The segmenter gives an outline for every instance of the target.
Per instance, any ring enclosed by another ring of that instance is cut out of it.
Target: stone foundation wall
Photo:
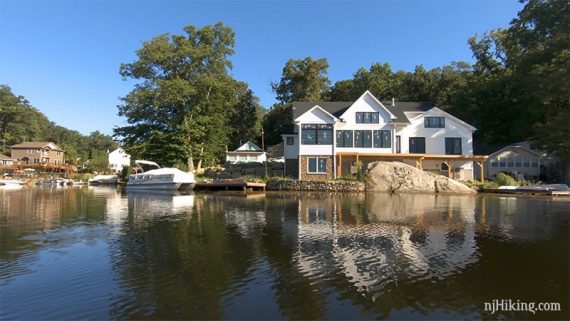
[[[342,192],[365,192],[365,184],[361,182],[330,181],[318,181],[296,180],[271,180],[267,182],[266,190],[298,191],[319,191]]]
[[[301,174],[300,180],[328,180],[333,179],[333,156],[307,155],[301,156],[301,165],[300,176]],[[308,173],[308,158],[312,158],[314,157],[323,158],[327,158],[326,173],[312,174]]]

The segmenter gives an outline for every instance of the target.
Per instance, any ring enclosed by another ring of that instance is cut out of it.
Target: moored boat
[[[98,175],[88,180],[88,184],[91,185],[110,185],[117,184],[119,177],[116,175]]]
[[[126,187],[129,189],[164,190],[193,189],[196,183],[192,173],[185,172],[175,168],[161,168],[157,163],[143,160],[136,160],[135,163],[141,168],[142,172],[140,173],[130,175]],[[143,165],[154,167],[155,169],[144,171]]]

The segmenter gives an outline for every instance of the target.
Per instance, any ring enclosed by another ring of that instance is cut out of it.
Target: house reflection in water
[[[335,199],[331,203],[317,199],[303,198],[299,199],[298,255],[297,262],[302,273],[309,277],[321,279],[329,277],[325,274],[340,270],[361,294],[375,299],[387,285],[406,280],[415,281],[433,279],[442,279],[459,271],[478,261],[477,248],[475,240],[475,197],[435,197],[431,195],[408,195],[402,197],[385,194],[369,194],[360,196],[360,200]]]

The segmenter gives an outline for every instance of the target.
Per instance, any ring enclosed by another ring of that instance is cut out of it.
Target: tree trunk
[[[188,158],[188,160],[187,160],[189,172],[192,173],[196,170],[194,170],[193,159],[192,152],[190,152]]]
[[[199,160],[197,168],[197,170],[201,170],[202,167],[203,155],[204,148],[202,144],[200,153],[199,158]]]

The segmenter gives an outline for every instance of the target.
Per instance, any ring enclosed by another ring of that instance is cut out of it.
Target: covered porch
[[[345,167],[347,163],[362,161],[368,163],[374,161],[399,161],[413,164],[416,168],[424,170],[424,162],[429,161],[438,161],[447,166],[447,176],[452,179],[454,170],[462,163],[470,161],[476,163],[480,170],[479,181],[484,182],[484,164],[488,157],[484,155],[450,155],[428,154],[389,154],[345,152],[338,152],[335,157],[335,162],[336,166],[335,171],[335,177],[341,177],[343,173],[343,161]],[[475,175],[475,171],[473,171],[473,179],[476,179]],[[344,170],[346,173],[346,168]]]

